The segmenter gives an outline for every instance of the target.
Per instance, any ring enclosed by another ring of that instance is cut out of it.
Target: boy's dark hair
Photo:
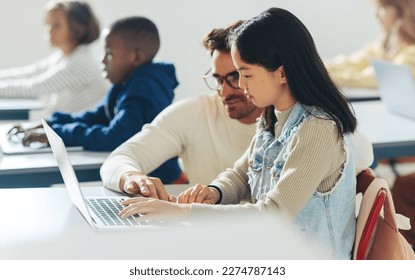
[[[158,30],[155,24],[149,19],[144,17],[135,16],[133,17],[129,17],[118,20],[111,25],[109,34],[119,34],[122,38],[125,43],[129,45],[130,48],[139,49],[144,52],[147,58],[147,61],[151,61],[157,53],[160,47],[160,40]]]
[[[59,2],[51,2],[47,7],[48,12],[53,11],[61,11],[65,14],[68,23],[72,38],[75,41],[77,45],[90,43],[94,41],[98,38],[100,34],[100,30],[99,23],[92,10],[88,3],[76,1],[63,1]]]
[[[242,20],[238,20],[226,28],[227,29],[219,28],[213,29],[213,30],[206,34],[202,41],[205,48],[210,51],[211,56],[215,50],[226,53],[230,53],[230,46],[228,46],[227,42],[227,38],[231,32],[241,25],[244,21]]]

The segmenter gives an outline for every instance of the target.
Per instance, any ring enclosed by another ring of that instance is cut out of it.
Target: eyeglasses
[[[223,77],[219,75],[215,74],[211,74],[212,69],[210,69],[203,77],[207,86],[211,89],[214,90],[222,90],[223,86],[223,82],[225,81],[227,85],[234,89],[240,89],[239,86],[239,72],[236,70],[230,73]]]

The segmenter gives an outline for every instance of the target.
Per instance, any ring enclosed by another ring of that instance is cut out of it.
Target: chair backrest
[[[371,209],[369,210],[369,214],[367,220],[363,220],[362,215],[360,215],[360,219],[358,219],[362,224],[362,226],[358,226],[359,230],[357,230],[356,235],[361,237],[356,239],[355,245],[357,250],[356,254],[355,259],[360,260],[364,260],[366,257],[369,245],[372,240],[373,233],[377,224],[378,220],[386,198],[386,189],[381,189],[376,196]]]
[[[371,170],[366,170],[357,176],[357,193],[361,192],[363,196],[357,218],[357,225],[355,243],[353,255],[353,259],[361,260],[368,259],[415,259],[415,254],[411,247],[404,237],[399,232],[396,223],[394,206],[389,188],[385,180],[375,177]]]

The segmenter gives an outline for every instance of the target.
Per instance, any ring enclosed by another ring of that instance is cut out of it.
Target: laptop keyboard
[[[115,198],[87,198],[86,201],[87,205],[92,212],[105,224],[103,225],[112,226],[132,226],[139,225],[141,224],[133,219],[140,217],[136,215],[131,216],[126,219],[123,219],[118,216],[118,214],[124,207],[120,204],[120,200]]]

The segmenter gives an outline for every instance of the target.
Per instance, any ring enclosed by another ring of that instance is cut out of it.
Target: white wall
[[[156,60],[172,61],[175,64],[180,85],[177,91],[177,99],[201,93],[207,90],[201,77],[210,67],[210,58],[200,42],[204,34],[215,27],[223,27],[238,19],[247,19],[256,15],[269,7],[276,6],[288,9],[301,19],[309,29],[314,38],[321,56],[325,58],[330,58],[340,53],[350,53],[376,37],[378,30],[370,0],[258,0],[252,1],[230,0],[211,0],[205,1],[186,0],[89,0],[104,27],[108,26],[115,20],[124,16],[139,15],[145,16],[153,20],[158,27],[161,35],[162,45]],[[44,35],[43,25],[44,7],[48,0],[15,0],[0,2],[0,34],[2,51],[0,53],[0,68],[4,68],[26,64],[48,54],[50,49]],[[98,58],[102,53],[102,45],[96,44],[95,48]]]

